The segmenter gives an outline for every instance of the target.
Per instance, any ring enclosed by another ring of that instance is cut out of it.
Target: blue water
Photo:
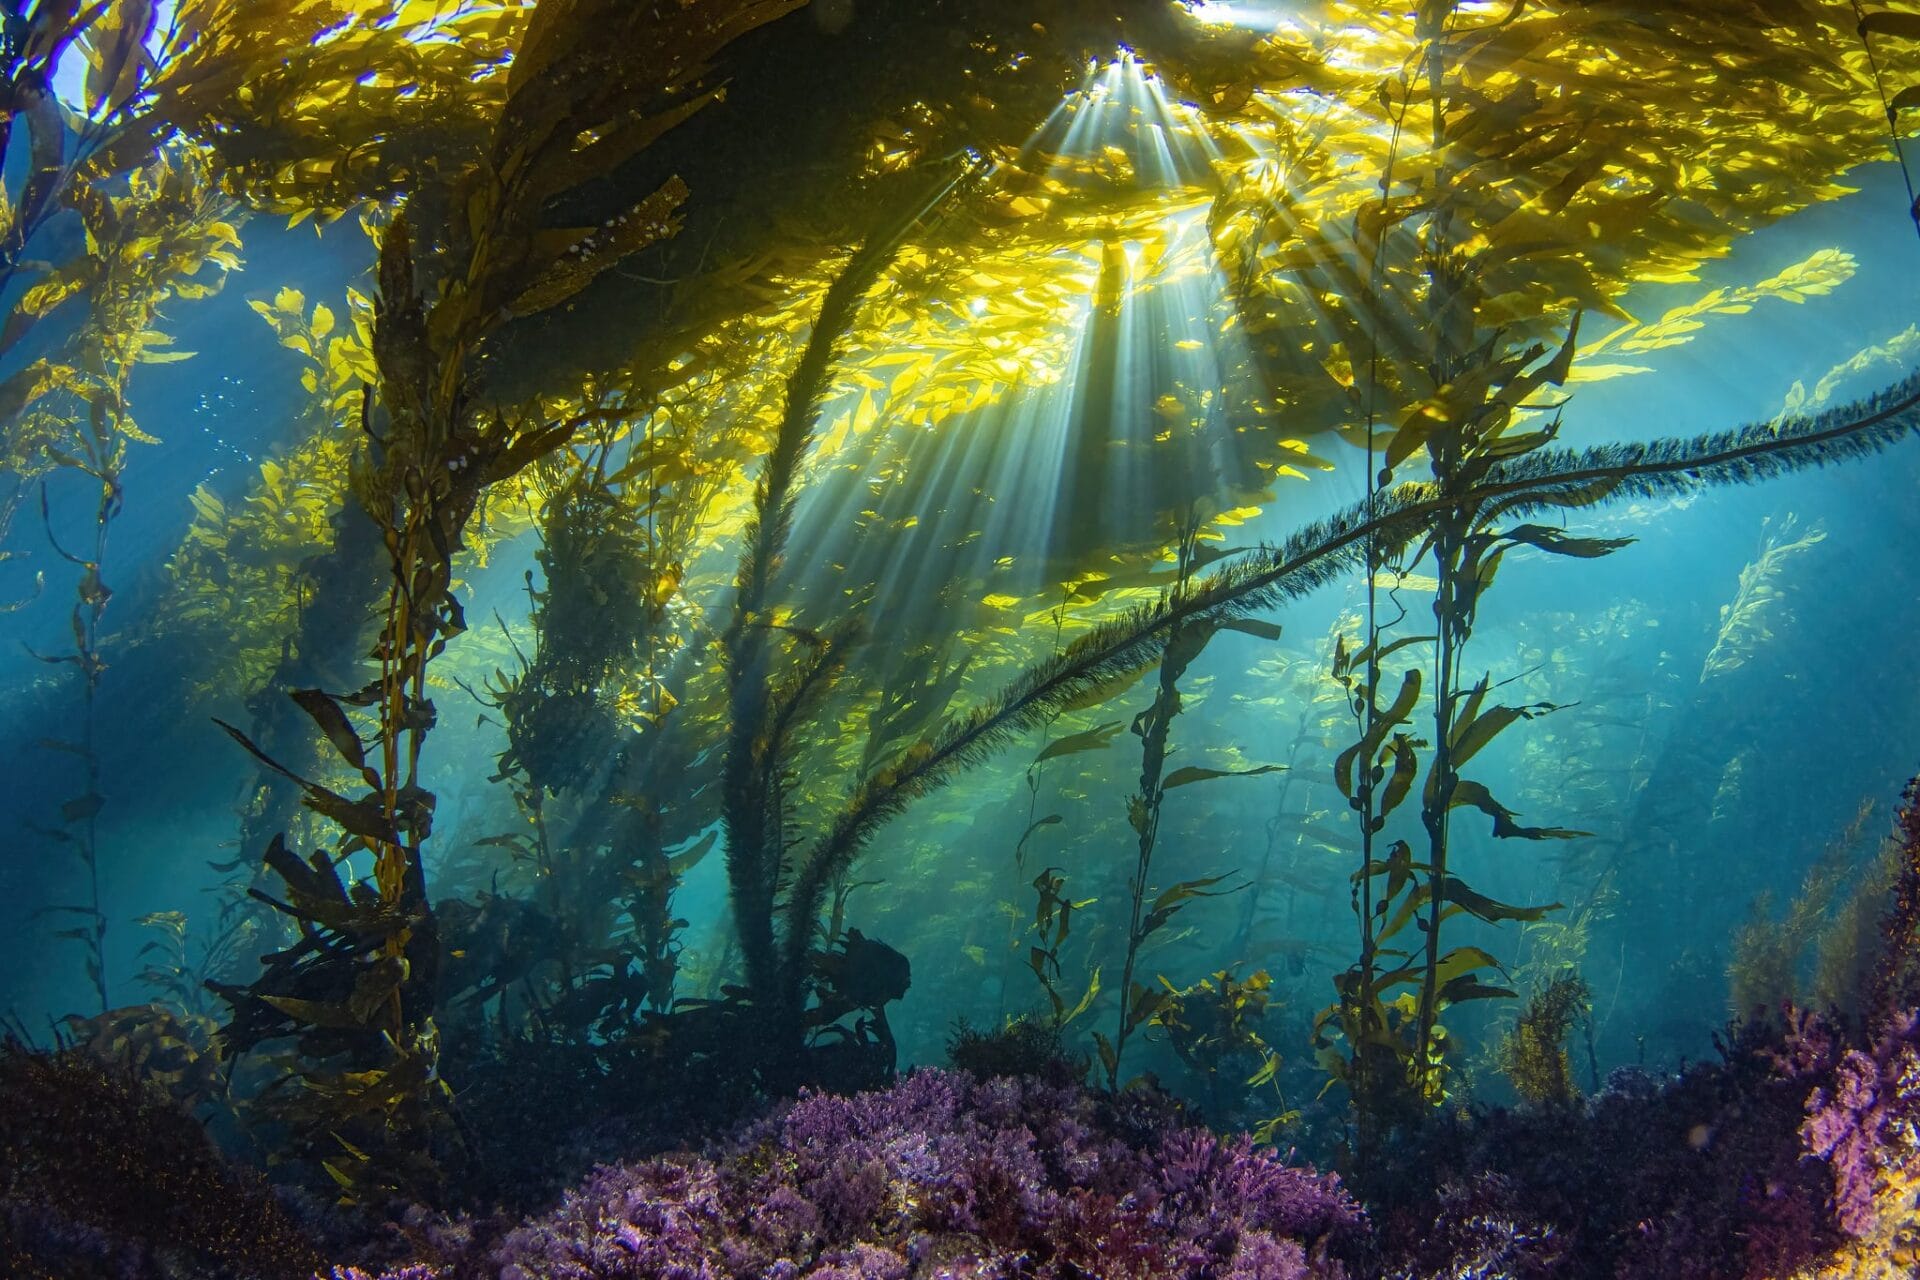
[[[1761,486],[1570,516],[1571,531],[1636,537],[1636,545],[1598,562],[1515,554],[1483,611],[1467,662],[1499,679],[1520,675],[1556,645],[1572,655],[1552,699],[1582,703],[1511,732],[1474,769],[1530,823],[1610,822],[1613,903],[1585,946],[1585,968],[1600,1000],[1599,1067],[1701,1053],[1725,1015],[1730,936],[1762,889],[1789,897],[1820,846],[1867,799],[1886,807],[1920,760],[1920,712],[1909,637],[1920,629],[1919,445]],[[132,387],[136,416],[162,443],[134,448],[106,576],[112,588],[99,746],[107,800],[100,840],[113,1002],[140,1001],[137,915],[167,909],[203,916],[217,878],[206,863],[258,852],[231,848],[247,764],[210,718],[244,719],[244,688],[222,687],[210,701],[182,696],[193,661],[146,626],[200,484],[237,500],[259,461],[290,445],[297,365],[245,306],[291,281],[315,297],[334,297],[365,259],[356,229],[281,230],[260,219],[247,227],[247,264],[216,300],[175,306],[169,323],[194,360],[141,369]],[[934,1061],[954,1015],[990,1020],[1038,1000],[1022,963],[1006,964],[1004,902],[1024,918],[1039,865],[1062,864],[1076,884],[1115,886],[1129,856],[1117,818],[1133,765],[1124,734],[1115,748],[1048,776],[1044,805],[1068,816],[1017,874],[1008,859],[1028,809],[1022,774],[1037,744],[1029,739],[889,828],[860,875],[885,882],[854,897],[860,927],[909,951],[920,977],[894,1019],[907,1060]],[[1640,359],[1654,371],[1576,388],[1564,419],[1568,444],[1689,434],[1773,417],[1791,389],[1909,326],[1920,252],[1890,165],[1858,173],[1859,195],[1815,208],[1744,240],[1695,284],[1648,287],[1627,299],[1645,319],[1712,286],[1755,282],[1827,245],[1855,255],[1859,270],[1831,295],[1714,318],[1689,344]],[[64,673],[32,658],[65,643],[70,587],[30,501],[3,544],[22,558],[0,569],[0,596],[25,595],[35,570],[48,574],[43,594],[1,620],[0,803],[12,841],[0,869],[0,1006],[32,1028],[92,1000],[73,948],[52,942],[43,907],[82,900],[83,871],[37,833],[77,781],[71,761],[34,745],[70,733],[79,695]],[[1329,998],[1328,978],[1350,952],[1345,863],[1330,859],[1261,888],[1270,909],[1286,897],[1285,923],[1255,931],[1305,950],[1227,948],[1243,898],[1199,904],[1183,921],[1193,932],[1153,956],[1148,969],[1188,981],[1226,964],[1273,967],[1295,1024]],[[1245,880],[1261,862],[1270,817],[1328,808],[1325,749],[1299,754],[1291,794],[1273,777],[1210,784],[1173,798],[1155,880],[1232,871]],[[1189,760],[1232,746],[1248,764],[1288,758],[1294,715],[1262,712],[1264,642],[1228,635],[1197,666],[1175,741]],[[464,693],[446,691],[425,781],[440,794],[440,866],[456,844],[508,819],[507,798],[486,779],[502,740]],[[1788,565],[1776,634],[1722,692],[1699,678],[1719,621],[1770,520],[1791,515],[1827,537]],[[1461,858],[1479,888],[1514,901],[1579,903],[1594,884],[1577,844],[1501,844],[1469,835]],[[1283,484],[1237,539],[1282,537],[1301,522],[1360,499],[1360,468]],[[469,615],[521,621],[532,545],[524,538],[471,578]],[[715,949],[724,896],[717,856],[694,871],[675,900],[696,953]],[[1298,659],[1357,598],[1345,583],[1286,607],[1281,651]],[[1574,769],[1598,763],[1641,779],[1614,812],[1554,813]],[[52,529],[68,538],[89,516],[91,495],[56,476],[47,489]],[[1903,369],[1887,363],[1845,381],[1835,401],[1893,380]],[[1727,762],[1745,753],[1739,788],[1718,818],[1711,810]],[[1580,640],[1573,629],[1612,617],[1612,633]],[[1502,955],[1520,955],[1512,929],[1492,935]],[[941,892],[954,878],[986,887],[973,895]]]

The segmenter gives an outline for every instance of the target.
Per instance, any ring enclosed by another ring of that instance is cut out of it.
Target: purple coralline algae
[[[1160,1280],[1335,1280],[1348,1274],[1343,1260],[1363,1236],[1361,1211],[1334,1178],[1296,1166],[1244,1137],[1226,1138],[1164,1118],[1155,1128],[1108,1099],[1079,1088],[1012,1079],[975,1080],[964,1073],[920,1070],[883,1091],[847,1096],[803,1094],[709,1151],[600,1167],[552,1210],[459,1257],[424,1258],[382,1280],[422,1280],[436,1265],[448,1280],[837,1280]]]

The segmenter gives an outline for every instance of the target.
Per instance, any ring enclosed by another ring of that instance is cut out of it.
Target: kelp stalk
[[[63,548],[53,533],[44,484],[41,497],[43,525],[57,554],[81,570],[71,617],[73,651],[48,660],[77,667],[82,684],[82,708],[79,743],[58,744],[77,755],[83,763],[84,791],[61,805],[62,821],[77,830],[52,833],[73,846],[87,872],[89,896],[84,906],[53,907],[51,911],[80,916],[85,923],[58,931],[57,936],[79,941],[86,950],[85,967],[103,1014],[111,1008],[105,970],[108,921],[102,906],[98,817],[105,803],[96,737],[99,686],[106,666],[99,649],[99,626],[112,593],[102,578],[111,524],[122,508],[121,468],[125,451],[124,442],[112,428],[104,400],[96,398],[90,405],[87,461],[76,465],[98,485],[92,524],[92,544],[84,558]]]
[[[1111,1040],[1097,1031],[1094,1037],[1110,1090],[1119,1090],[1124,1052],[1133,1033],[1168,1007],[1169,991],[1153,990],[1134,980],[1142,946],[1193,898],[1217,895],[1214,889],[1226,876],[1207,877],[1174,884],[1148,900],[1149,882],[1167,788],[1213,775],[1209,770],[1165,772],[1172,722],[1182,709],[1178,682],[1221,624],[1216,619],[1196,619],[1172,627],[1160,652],[1153,700],[1132,722],[1131,731],[1141,742],[1141,764],[1137,792],[1127,798],[1127,817],[1136,838],[1134,870],[1128,882],[1129,911],[1115,1033]],[[1169,596],[1177,602],[1185,592],[1195,569],[1199,521],[1190,513],[1179,525],[1176,541],[1176,580]]]

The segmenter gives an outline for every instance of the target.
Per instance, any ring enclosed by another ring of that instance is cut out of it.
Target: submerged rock
[[[1142,1135],[1111,1099],[1082,1088],[1009,1078],[980,1081],[962,1072],[920,1071],[881,1091],[847,1096],[806,1094],[705,1151],[601,1167],[550,1211],[488,1242],[471,1241],[455,1256],[422,1258],[382,1280],[414,1280],[431,1264],[448,1276],[530,1280],[747,1280],[750,1276],[818,1280],[907,1280],[911,1277],[1101,1277],[1118,1280],[1200,1275],[1228,1280],[1331,1280],[1348,1275],[1346,1262],[1364,1235],[1361,1211],[1335,1178],[1290,1164],[1270,1149],[1170,1122]]]

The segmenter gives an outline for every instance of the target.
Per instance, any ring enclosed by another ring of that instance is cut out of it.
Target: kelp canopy
[[[1854,274],[1852,255],[1826,247],[1744,286],[1695,287],[1705,266],[1763,227],[1850,192],[1848,176],[1908,131],[1920,57],[1913,16],[1825,0],[1742,3],[1101,4],[349,0],[48,0],[12,17],[4,62],[28,177],[3,210],[5,519],[53,539],[9,591],[75,579],[70,646],[43,656],[78,673],[83,730],[49,736],[85,777],[43,838],[77,852],[90,886],[69,913],[103,1013],[118,969],[101,870],[119,858],[97,734],[117,664],[167,669],[141,714],[222,749],[245,784],[228,913],[173,994],[218,993],[218,1053],[281,1051],[298,1082],[256,1102],[347,1195],[429,1187],[500,1139],[458,1119],[558,1061],[621,1090],[860,1082],[891,1068],[908,957],[857,929],[863,857],[889,820],[1020,734],[1039,733],[1003,858],[973,881],[982,969],[1032,969],[1060,1028],[1086,1014],[1110,1085],[1147,1029],[1204,1080],[1276,1084],[1283,1053],[1256,1030],[1276,969],[1328,944],[1273,932],[1255,902],[1299,868],[1273,862],[1173,878],[1160,822],[1169,790],[1310,768],[1299,742],[1334,748],[1335,799],[1279,802],[1288,833],[1345,855],[1360,944],[1310,1037],[1362,1117],[1390,1128],[1453,1096],[1448,1008],[1518,994],[1482,925],[1542,926],[1559,903],[1512,905],[1467,884],[1452,853],[1457,809],[1505,839],[1560,842],[1588,833],[1529,822],[1462,768],[1502,732],[1574,701],[1550,681],[1506,702],[1466,646],[1506,552],[1598,560],[1629,541],[1540,524],[1883,449],[1913,426],[1916,388],[1743,430],[1714,420],[1563,442],[1559,407],[1582,384],[1647,374],[1634,360],[1690,341],[1715,318],[1826,295]],[[179,425],[134,419],[141,366],[187,359],[168,334],[286,222],[365,265],[351,283],[251,281],[248,302],[293,363],[283,444],[238,488],[199,487],[189,527],[140,616],[109,613],[108,531],[142,495],[141,454]],[[1223,631],[1275,643],[1271,609],[1346,576],[1366,604],[1296,668],[1271,720],[1298,739],[1287,770],[1252,743],[1179,760],[1198,702],[1189,668]],[[1028,855],[1066,820],[1040,797],[1083,800],[1121,774],[1131,792],[1075,828],[1116,854],[1098,930],[1071,931],[1095,904]],[[1146,977],[1185,932],[1173,920],[1251,878],[1229,967],[1185,985]],[[1563,1007],[1524,1023],[1526,1053],[1566,1095]],[[1126,735],[1141,765],[1050,777]],[[682,889],[710,849],[726,864],[700,916]],[[1579,912],[1617,892],[1606,865],[1576,874]],[[1729,662],[1762,617],[1750,600],[1722,633]],[[1657,319],[1629,310],[1650,285],[1686,291]],[[498,731],[453,754],[449,729],[477,713]],[[78,541],[47,494],[89,493]],[[1329,518],[1314,476],[1365,496]],[[1431,625],[1399,600],[1417,582],[1434,593]],[[453,775],[466,779],[458,825],[442,813]],[[1564,1007],[1588,987],[1540,970]]]

